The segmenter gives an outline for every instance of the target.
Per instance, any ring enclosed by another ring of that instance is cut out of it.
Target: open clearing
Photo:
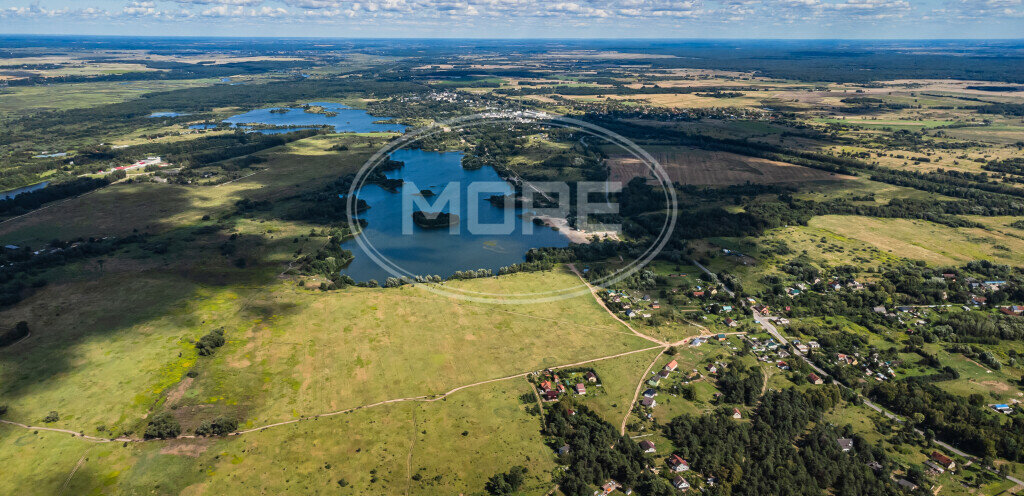
[[[686,185],[711,185],[718,186],[748,183],[799,183],[848,179],[853,178],[786,163],[739,155],[727,152],[703,150],[694,148],[649,147],[648,151],[665,169],[671,180]],[[611,170],[611,180],[626,183],[634,177],[646,177],[653,182],[653,177],[646,164],[632,156],[613,155],[607,162]]]
[[[810,227],[828,230],[844,237],[857,239],[873,246],[884,252],[891,253],[904,257],[936,264],[948,264],[983,259],[1018,265],[1024,262],[1024,240],[997,232],[974,228],[953,228],[921,220],[876,218],[838,215],[827,215],[813,218],[809,223]]]
[[[45,288],[18,307],[0,314],[5,321],[29,318],[36,322],[31,339],[0,351],[0,393],[11,406],[7,419],[36,424],[52,409],[61,412],[61,420],[50,426],[103,436],[112,431],[138,433],[146,415],[169,406],[186,430],[217,414],[232,413],[250,427],[364,405],[393,398],[438,394],[462,385],[649,347],[606,313],[589,294],[548,304],[505,308],[450,299],[410,286],[394,289],[359,289],[315,294],[281,282],[234,289],[188,281],[174,275],[128,281],[109,268],[98,280]],[[489,292],[526,291],[578,282],[565,270],[465,282],[459,285]],[[198,357],[190,341],[215,328],[224,328],[228,342],[214,357]],[[200,373],[185,389],[177,387],[189,368]],[[76,313],[59,310],[76,306]]]
[[[188,439],[155,443],[122,443],[92,444],[57,433],[33,432],[0,424],[0,462],[9,469],[0,480],[0,494],[15,494],[30,486],[41,494],[86,494],[118,493],[137,494],[285,494],[453,494],[477,492],[498,467],[521,465],[530,470],[523,491],[541,495],[552,487],[548,474],[555,464],[552,454],[540,435],[540,418],[526,413],[527,406],[517,400],[531,388],[522,378],[462,391],[444,401],[428,403],[400,403],[224,439]],[[40,463],[16,463],[28,456]]]

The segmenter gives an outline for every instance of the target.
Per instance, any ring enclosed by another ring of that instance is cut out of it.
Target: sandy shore
[[[618,240],[618,233],[614,231],[597,231],[589,232],[576,229],[569,226],[566,219],[540,215],[533,217],[542,220],[544,225],[555,229],[567,237],[572,243],[583,244],[590,244],[592,236],[601,239],[609,239]]]

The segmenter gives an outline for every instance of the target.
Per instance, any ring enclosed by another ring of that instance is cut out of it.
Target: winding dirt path
[[[433,402],[442,400],[448,396],[462,390],[474,387],[512,379],[526,377],[537,371],[531,370],[525,372],[476,382],[459,386],[443,393],[390,399],[340,410],[318,414],[302,416],[298,418],[238,431],[228,434],[228,436],[236,436],[323,417],[330,417],[349,413],[359,410],[408,401]],[[32,426],[8,420],[0,419],[0,423],[31,430],[54,432],[69,434],[74,437],[93,442],[105,443],[110,442],[144,442],[163,441],[159,439],[151,439],[119,438],[113,439],[90,436],[67,429]],[[562,365],[547,367],[552,370],[570,368],[661,348],[664,346],[654,346],[638,349]],[[192,435],[183,435],[174,439],[192,439],[197,437]]]
[[[669,346],[669,343],[647,335],[640,332],[635,329],[628,323],[617,316],[598,295],[599,289],[588,282],[576,268],[574,264],[567,264],[570,270],[578,276],[581,280],[590,290],[598,304],[603,308],[615,319],[631,331],[635,335],[641,338],[663,346]]]
[[[628,419],[637,400],[641,390],[648,375],[655,364],[661,356],[668,348],[667,345],[654,359],[643,373],[639,381],[635,390],[634,395],[629,404],[629,406],[620,426],[620,435],[625,435]]]

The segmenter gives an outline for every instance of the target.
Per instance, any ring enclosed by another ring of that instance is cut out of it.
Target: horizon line
[[[1024,43],[1024,37],[1000,37],[984,38],[970,37],[958,38],[954,37],[916,38],[821,38],[813,37],[771,38],[701,37],[612,37],[608,38],[598,37],[478,37],[468,36],[452,37],[430,36],[353,37],[333,36],[272,36],[250,35],[225,36],[184,35],[79,34],[21,33],[0,33],[0,38],[9,37],[87,38],[161,39],[234,39],[321,40],[370,41],[405,40],[448,40],[471,41],[505,41],[510,40],[533,41],[662,41],[666,42],[679,41],[861,41],[889,42],[936,41],[1018,41]]]

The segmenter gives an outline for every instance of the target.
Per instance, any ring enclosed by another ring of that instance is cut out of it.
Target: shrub
[[[57,411],[50,411],[43,419],[44,424],[45,423],[53,423],[58,421],[59,419],[59,415]]]
[[[216,329],[199,338],[201,339],[195,345],[200,356],[205,356],[212,355],[215,351],[215,349],[224,345],[225,343],[224,333],[223,329]]]
[[[211,422],[203,422],[200,426],[195,429],[195,434],[199,436],[210,436],[208,435],[222,436],[234,432],[237,428],[237,421],[233,419],[225,417],[219,417]]]
[[[514,466],[506,473],[500,473],[490,477],[485,485],[485,488],[489,494],[497,496],[502,495],[506,495],[514,493],[521,487],[524,482],[527,469],[521,466]]]
[[[12,328],[0,334],[0,347],[12,344],[20,340],[29,334],[29,328],[27,322],[23,321],[20,321]]]
[[[178,421],[169,413],[162,413],[152,418],[145,430],[144,437],[147,439],[160,438],[158,439],[175,438],[181,433],[181,427]]]

